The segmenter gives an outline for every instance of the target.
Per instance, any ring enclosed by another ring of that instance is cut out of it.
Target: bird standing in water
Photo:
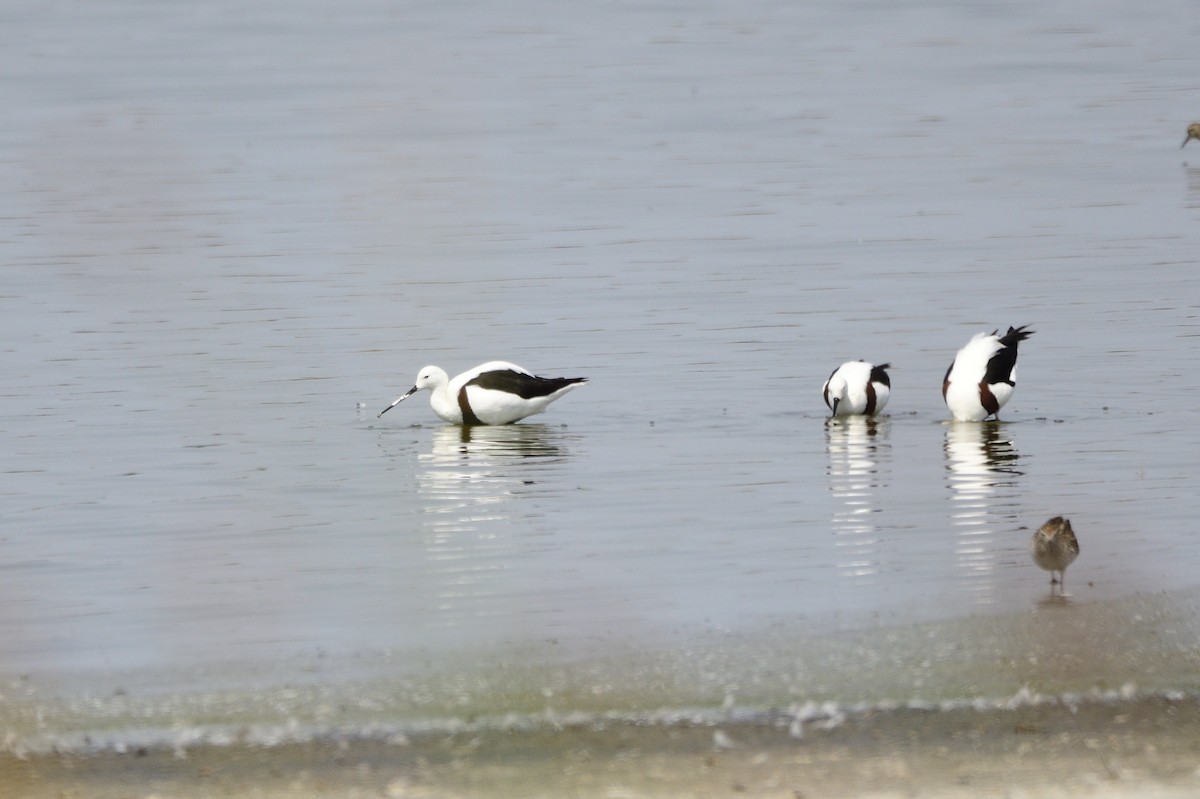
[[[823,386],[823,399],[830,409],[832,417],[854,415],[873,416],[883,411],[890,397],[890,379],[886,371],[890,364],[875,365],[861,360],[844,363],[833,372]]]
[[[1030,550],[1033,560],[1040,568],[1051,572],[1051,587],[1058,583],[1060,594],[1065,585],[1065,572],[1078,556],[1080,549],[1078,542],[1069,520],[1059,516],[1055,516],[1042,525],[1034,534],[1030,543]],[[1055,578],[1055,571],[1060,576]]]
[[[1015,387],[1017,371],[1018,344],[1034,333],[1025,326],[1014,328],[1010,326],[1006,334],[1001,337],[995,329],[991,334],[978,333],[957,354],[947,371],[943,382],[942,393],[947,406],[956,421],[983,421],[991,415],[998,419],[998,413],[1010,399]]]
[[[544,411],[549,404],[576,387],[587,382],[587,378],[545,378],[537,376],[517,365],[501,361],[493,361],[478,366],[451,379],[442,368],[427,365],[420,371],[414,386],[378,413],[378,417],[417,392],[428,389],[431,393],[431,406],[435,414],[445,421],[456,424],[505,425]]]
[[[1192,139],[1200,140],[1200,122],[1192,123],[1188,126],[1185,139],[1181,145],[1181,149]]]

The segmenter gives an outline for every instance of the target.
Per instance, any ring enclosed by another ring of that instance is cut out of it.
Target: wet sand
[[[421,682],[392,678],[333,684],[334,668],[313,684],[188,696],[173,682],[161,691],[143,675],[128,675],[113,684],[139,687],[98,693],[36,679],[8,684],[0,722],[9,752],[0,756],[2,799],[211,799],[215,797],[650,797],[705,796],[798,797],[897,796],[1194,796],[1200,794],[1200,690],[1196,685],[1197,591],[1137,596],[1109,603],[1058,603],[1025,613],[809,636],[782,627],[679,645],[678,649],[536,668],[524,657],[522,669],[480,664]],[[871,661],[871,654],[886,642],[888,657]],[[289,682],[278,675],[267,686]]]
[[[630,797],[727,796],[803,798],[901,796],[974,797],[982,795],[1057,797],[1191,797],[1200,792],[1200,703],[1193,697],[1028,706],[1011,710],[891,711],[852,716],[831,729],[805,729],[799,737],[785,724],[670,727],[621,724],[598,730],[593,726],[529,732],[474,733],[256,748],[251,746],[203,747],[182,752],[161,750],[95,755],[45,755],[23,760],[5,756],[0,762],[4,796],[19,799],[130,799],[134,797],[210,798],[215,797]]]

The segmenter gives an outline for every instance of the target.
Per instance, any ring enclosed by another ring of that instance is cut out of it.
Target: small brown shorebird
[[[1200,121],[1189,125],[1186,132],[1186,136],[1183,143],[1181,145],[1181,149],[1192,139],[1200,140]]]
[[[1051,586],[1059,583],[1060,593],[1065,585],[1065,572],[1068,566],[1074,562],[1080,551],[1079,544],[1069,521],[1061,516],[1057,516],[1050,519],[1035,532],[1030,543],[1030,550],[1033,560],[1040,568],[1051,572]],[[1055,578],[1055,571],[1060,576]]]

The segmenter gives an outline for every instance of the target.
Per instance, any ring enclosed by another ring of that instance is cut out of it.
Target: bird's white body
[[[586,382],[586,378],[542,378],[517,365],[502,361],[490,361],[451,378],[438,366],[427,366],[421,369],[413,387],[381,412],[380,416],[405,399],[422,390],[430,390],[430,405],[435,414],[446,422],[461,424],[505,425],[544,411],[549,404],[574,388]]]
[[[822,390],[825,403],[830,408],[832,416],[877,415],[884,410],[890,397],[890,381],[885,370],[890,364],[876,366],[861,360],[844,363],[833,372],[825,383]]]
[[[969,343],[958,351],[949,372],[944,399],[954,418],[959,421],[981,421],[991,414],[983,405],[980,396],[980,385],[985,376],[988,362],[1001,348],[999,337],[994,334],[979,333],[974,336]],[[1003,407],[1011,397],[1013,386],[1000,384],[990,389],[999,407]],[[1010,377],[1015,383],[1016,369],[1014,364]]]
[[[955,421],[980,421],[997,414],[1009,401],[1014,391],[1017,374],[1017,344],[1033,333],[1022,328],[1010,328],[1007,334],[1000,336],[997,331],[976,334],[956,355],[946,374],[943,384],[943,397]]]

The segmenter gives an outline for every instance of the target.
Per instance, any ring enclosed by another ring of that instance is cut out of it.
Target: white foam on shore
[[[266,748],[318,742],[352,742],[368,740],[406,746],[421,737],[492,732],[526,733],[585,728],[597,731],[628,725],[670,727],[768,726],[787,730],[791,738],[800,739],[810,730],[830,731],[852,719],[860,722],[875,715],[905,713],[944,713],[972,710],[982,713],[1010,711],[1031,707],[1061,707],[1073,712],[1086,703],[1114,704],[1159,700],[1173,702],[1200,701],[1200,694],[1179,690],[1140,691],[1132,682],[1118,688],[1057,695],[1037,693],[1025,687],[1008,697],[968,697],[933,701],[916,697],[905,700],[851,703],[804,701],[780,709],[731,705],[718,708],[665,708],[643,712],[548,711],[527,714],[515,713],[471,719],[376,720],[355,724],[312,724],[293,719],[278,723],[214,724],[181,724],[168,727],[123,725],[71,731],[47,731],[21,735],[10,729],[0,744],[0,751],[22,758],[46,754],[122,754],[147,750],[173,750],[180,758],[196,747],[246,747]]]

